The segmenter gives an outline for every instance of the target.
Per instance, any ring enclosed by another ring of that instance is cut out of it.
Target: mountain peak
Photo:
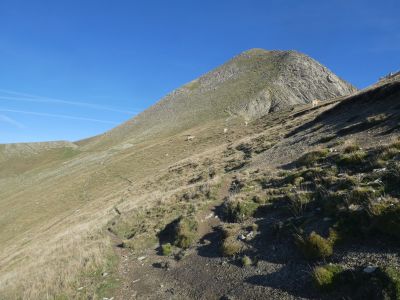
[[[147,139],[151,136],[155,137],[169,133],[183,131],[206,122],[236,118],[251,119],[295,105],[309,103],[315,99],[324,100],[334,97],[347,95],[357,91],[354,87],[334,74],[328,69],[310,57],[297,51],[289,50],[266,50],[258,48],[254,48],[243,52],[217,68],[173,91],[150,108],[124,124],[101,136],[93,139],[89,143],[97,144],[101,139],[104,145],[119,143],[120,141],[133,139],[137,140]]]

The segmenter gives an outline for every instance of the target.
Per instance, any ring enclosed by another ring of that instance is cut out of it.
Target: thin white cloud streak
[[[108,111],[121,113],[128,114],[132,115],[138,113],[133,111],[117,109],[111,107],[93,104],[85,102],[71,101],[54,98],[45,97],[13,91],[10,90],[0,89],[0,92],[6,94],[18,96],[19,97],[7,96],[0,96],[0,100],[21,101],[28,102],[43,103],[47,103],[60,104],[91,108],[98,110]]]
[[[67,115],[56,114],[46,113],[27,111],[18,110],[4,109],[0,109],[0,112],[4,112],[15,113],[31,115],[49,117],[59,118],[77,120],[95,122],[109,124],[118,125],[119,123],[111,121],[95,119],[92,118],[78,117]]]
[[[5,115],[0,114],[0,122],[6,123],[14,126],[20,129],[22,129],[26,127],[21,123]]]

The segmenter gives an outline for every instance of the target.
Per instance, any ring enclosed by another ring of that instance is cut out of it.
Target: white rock
[[[207,219],[205,220],[212,218],[214,215],[214,213],[212,212],[204,218]]]
[[[142,256],[137,258],[139,259],[137,260],[141,261],[147,258],[145,257],[147,256]]]
[[[249,233],[248,233],[246,237],[247,239],[251,239],[253,237],[254,233],[253,231]]]

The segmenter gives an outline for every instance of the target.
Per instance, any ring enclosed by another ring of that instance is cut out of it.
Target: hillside
[[[350,282],[364,298],[384,292],[392,300],[396,292],[399,246],[389,228],[398,226],[398,192],[394,185],[400,149],[398,145],[400,81],[396,79],[384,81],[359,92],[312,59],[297,52],[250,50],[234,58],[226,64],[174,92],[140,115],[105,134],[72,144],[46,144],[3,146],[1,151],[9,156],[1,161],[0,182],[0,224],[0,298],[11,299],[75,298],[87,299],[264,299],[267,293],[271,299],[298,299],[339,298],[353,293],[347,285],[341,294],[330,293],[336,283]],[[332,282],[320,282],[320,291],[313,282],[313,274],[324,273]],[[364,238],[353,242],[346,224],[350,224],[353,233]],[[363,290],[362,280],[375,283],[370,291]],[[368,266],[376,269],[367,275],[359,271]],[[314,107],[309,102],[316,98],[323,100]],[[348,280],[349,273],[360,281]],[[19,159],[22,166],[13,168]],[[194,135],[191,141],[185,135]]]

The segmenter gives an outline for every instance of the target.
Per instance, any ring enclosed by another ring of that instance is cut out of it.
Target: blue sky
[[[53,140],[76,140],[104,132],[143,110],[172,90],[210,70],[239,53],[250,48],[281,49],[296,49],[311,56],[327,66],[340,76],[361,88],[373,83],[381,76],[400,68],[400,0],[367,1],[349,0],[314,1],[282,0],[271,1],[251,0],[154,1],[116,0],[47,0],[0,0],[0,143]]]

